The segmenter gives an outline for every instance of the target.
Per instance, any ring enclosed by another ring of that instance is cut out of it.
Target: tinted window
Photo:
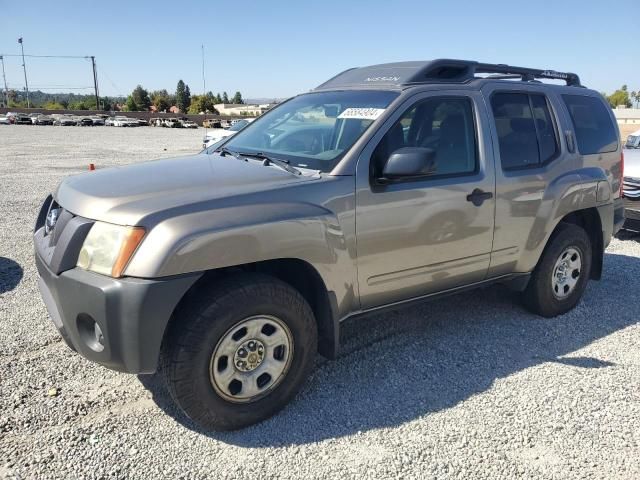
[[[506,170],[533,167],[546,163],[555,157],[558,152],[558,145],[555,124],[545,96],[538,94],[512,93],[498,93],[493,95],[491,101],[499,143],[500,155],[502,167]]]
[[[434,153],[434,176],[469,174],[477,171],[477,156],[476,139],[472,105],[468,98],[432,98],[419,102],[407,110],[385,135],[373,153],[371,163],[374,176],[380,177],[385,163],[393,152],[404,147],[419,147],[432,149]]]
[[[610,152],[617,150],[618,143],[617,136],[614,126],[607,108],[601,99],[593,97],[577,95],[561,95],[569,111],[573,124],[577,141],[578,149],[581,154],[592,154]]]

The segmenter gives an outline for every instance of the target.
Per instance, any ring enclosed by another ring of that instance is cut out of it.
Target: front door
[[[403,300],[483,280],[489,267],[493,236],[495,201],[495,180],[490,138],[486,128],[487,116],[479,93],[423,93],[413,97],[373,137],[361,155],[356,172],[356,221],[359,285],[362,309]],[[381,184],[376,179],[382,176],[385,164],[391,153],[403,147],[418,147],[432,150],[428,176]]]

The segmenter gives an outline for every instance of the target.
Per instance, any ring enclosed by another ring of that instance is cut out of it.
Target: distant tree
[[[156,107],[157,111],[166,111],[172,106],[172,102],[170,100],[170,96],[166,89],[161,89],[163,90],[159,90],[151,92],[150,97],[152,104]]]
[[[95,105],[90,106],[83,100],[78,100],[80,101],[75,101],[69,104],[68,107],[71,110],[88,110],[92,107],[95,107]]]
[[[636,103],[636,107],[639,107],[640,105],[640,90],[636,91],[632,91],[630,95],[631,99]]]
[[[190,89],[188,85],[185,85],[185,111],[188,109],[191,103],[191,94]]]
[[[138,111],[138,107],[135,102],[132,96],[133,95],[129,95],[126,100],[124,107],[124,111],[128,111],[130,112],[134,111]]]
[[[237,91],[234,96],[232,100],[232,103],[235,104],[242,104],[244,103],[241,93],[238,91]]]
[[[222,100],[222,98],[219,92],[218,92],[215,97],[215,100],[216,104],[220,104],[223,103]]]
[[[148,111],[151,104],[151,101],[149,97],[148,91],[141,86],[142,85],[137,85],[133,91],[131,97],[136,106],[136,110],[141,111]]]
[[[623,85],[622,87],[610,95],[606,96],[606,98],[613,109],[619,106],[631,107],[632,105],[630,100],[629,93],[627,90],[627,86]]]
[[[191,98],[191,103],[187,113],[193,114],[208,113],[217,114],[214,101],[215,98],[211,92],[209,92],[205,95],[193,95]]]
[[[229,100],[227,92],[223,92],[222,99],[221,103],[227,104],[230,103]]]
[[[58,102],[52,100],[47,102],[43,105],[43,108],[47,110],[64,110],[65,106]]]
[[[177,84],[175,97],[175,103],[179,110],[183,112],[187,112],[188,105],[186,101],[186,86],[183,80],[179,80]]]

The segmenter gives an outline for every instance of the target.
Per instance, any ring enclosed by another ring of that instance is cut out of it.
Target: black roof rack
[[[496,74],[486,78],[503,79],[514,79],[519,78],[523,81],[533,81],[537,79],[553,79],[565,81],[568,86],[582,86],[578,75],[574,73],[562,72],[498,64],[481,63],[474,61],[447,59],[439,59],[430,61],[418,62],[403,62],[384,64],[346,70],[319,86],[316,90],[340,87],[359,86],[402,86],[427,83],[465,83],[477,78],[476,74]]]

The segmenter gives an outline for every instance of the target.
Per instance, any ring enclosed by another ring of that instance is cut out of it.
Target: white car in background
[[[626,141],[625,148],[630,149],[636,149],[640,148],[640,130],[637,131],[632,133],[628,136]]]
[[[221,140],[234,135],[236,133],[256,119],[250,118],[248,119],[241,119],[236,121],[232,126],[227,129],[214,129],[208,132],[203,140],[203,148],[206,149],[211,145],[220,141]]]
[[[132,118],[124,116],[115,116],[112,122],[112,125],[118,127],[136,127],[140,126],[140,124],[136,118]]]
[[[7,116],[0,116],[0,124],[9,125],[11,122],[9,117]]]
[[[630,231],[640,232],[640,149],[628,148],[623,149],[624,157],[624,169],[623,192],[625,203],[625,222],[623,228]]]

